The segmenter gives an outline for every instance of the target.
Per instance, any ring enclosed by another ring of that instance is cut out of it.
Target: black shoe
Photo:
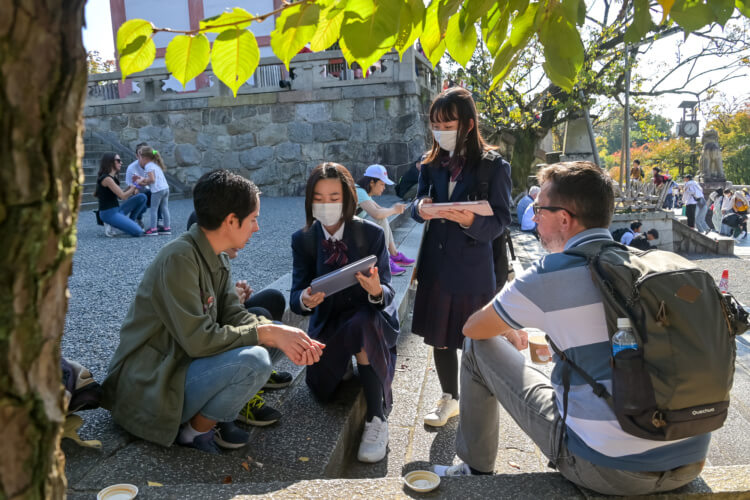
[[[191,443],[183,444],[178,442],[180,445],[197,449],[204,452],[212,454],[220,454],[221,452],[214,440],[214,429],[211,430],[195,437]]]
[[[255,426],[267,426],[273,424],[281,418],[281,413],[267,405],[261,395],[264,391],[259,391],[251,400],[247,402],[240,412],[238,420],[247,424]]]
[[[273,370],[268,380],[263,387],[265,389],[279,389],[287,387],[292,383],[293,379],[292,375],[288,372],[280,371]]]
[[[249,434],[240,428],[233,422],[218,422],[216,425],[214,435],[214,440],[216,444],[223,448],[231,449],[235,449],[243,447],[249,443]]]

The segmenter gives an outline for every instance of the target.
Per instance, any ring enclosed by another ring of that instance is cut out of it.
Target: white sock
[[[204,433],[198,431],[193,428],[189,422],[183,426],[178,436],[178,442],[181,444],[189,444],[193,442],[194,438]]]

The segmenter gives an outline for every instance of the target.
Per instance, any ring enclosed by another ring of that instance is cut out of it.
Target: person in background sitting
[[[522,225],[525,213],[530,204],[535,200],[540,190],[539,186],[532,186],[528,191],[528,193],[518,202],[517,209],[517,214],[519,225]]]
[[[629,246],[643,250],[648,250],[657,248],[649,242],[659,238],[659,232],[655,229],[651,229],[645,233],[640,233],[632,239],[630,243],[628,243]]]
[[[641,233],[642,223],[638,221],[633,221],[630,225],[629,230],[624,232],[620,239],[619,243],[626,245],[630,245],[632,241],[635,237]]]
[[[387,186],[395,183],[388,178],[387,171],[384,166],[377,164],[368,166],[363,177],[358,180],[356,190],[358,205],[364,211],[383,229],[386,246],[390,255],[390,262],[391,276],[402,275],[406,271],[402,266],[411,266],[415,261],[407,257],[397,250],[388,220],[389,216],[403,213],[406,207],[404,203],[397,203],[388,208],[382,207],[372,200],[372,196],[381,196]]]
[[[99,216],[105,225],[105,235],[109,237],[114,236],[113,227],[133,236],[139,236],[143,235],[143,230],[135,221],[140,218],[145,210],[146,196],[139,192],[135,186],[129,186],[124,192],[120,187],[119,175],[122,165],[122,161],[118,153],[105,153],[100,160],[100,167],[97,177],[97,183],[94,196],[98,198],[99,206]],[[127,200],[121,206],[118,200]]]

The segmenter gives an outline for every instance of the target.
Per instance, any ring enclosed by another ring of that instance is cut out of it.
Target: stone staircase
[[[453,419],[444,427],[435,429],[424,426],[421,419],[441,395],[430,348],[410,332],[412,295],[409,285],[411,272],[393,278],[402,326],[393,388],[394,407],[389,419],[390,442],[387,458],[376,464],[360,464],[355,457],[363,425],[365,405],[357,378],[343,384],[334,400],[323,405],[314,398],[304,382],[305,369],[292,364],[278,352],[272,353],[277,369],[290,371],[296,379],[288,389],[265,393],[267,403],[283,412],[281,422],[266,428],[250,428],[251,442],[247,447],[215,456],[176,446],[165,448],[134,438],[114,425],[107,411],[96,409],[97,428],[83,427],[82,438],[102,440],[103,450],[81,449],[65,439],[66,473],[69,482],[68,499],[88,499],[106,485],[125,482],[136,484],[140,490],[138,498],[168,499],[281,498],[339,499],[344,498],[399,498],[420,497],[403,486],[402,478],[408,471],[427,468],[434,463],[450,464],[456,460],[454,442],[458,419]],[[600,498],[596,493],[580,489],[546,466],[548,462],[531,440],[522,433],[510,417],[501,409],[500,427],[501,441],[496,463],[497,475],[490,477],[443,479],[437,491],[423,495],[430,498]],[[750,380],[750,344],[737,357],[743,365],[733,392],[738,417],[716,436],[708,466],[699,478],[676,492],[646,498],[699,498],[716,495],[728,498],[750,498],[750,462],[746,444],[730,444],[732,439],[744,443],[750,396],[746,396]],[[423,227],[410,219],[408,213],[393,218],[392,225],[399,250],[410,256],[417,256]],[[513,268],[517,274],[540,255],[540,247],[531,234],[513,232],[516,260]],[[288,294],[292,275],[287,274],[269,286]],[[306,321],[286,310],[286,322],[304,328]]]

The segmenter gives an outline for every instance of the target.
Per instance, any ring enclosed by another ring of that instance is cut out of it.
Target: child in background
[[[151,190],[150,223],[149,229],[145,231],[145,235],[156,235],[158,234],[167,235],[171,234],[170,219],[170,215],[168,207],[169,187],[164,174],[165,166],[159,152],[145,145],[139,151],[139,163],[146,172],[147,177],[134,179],[137,185],[149,185]],[[161,214],[164,226],[162,227],[157,227],[158,214]]]

